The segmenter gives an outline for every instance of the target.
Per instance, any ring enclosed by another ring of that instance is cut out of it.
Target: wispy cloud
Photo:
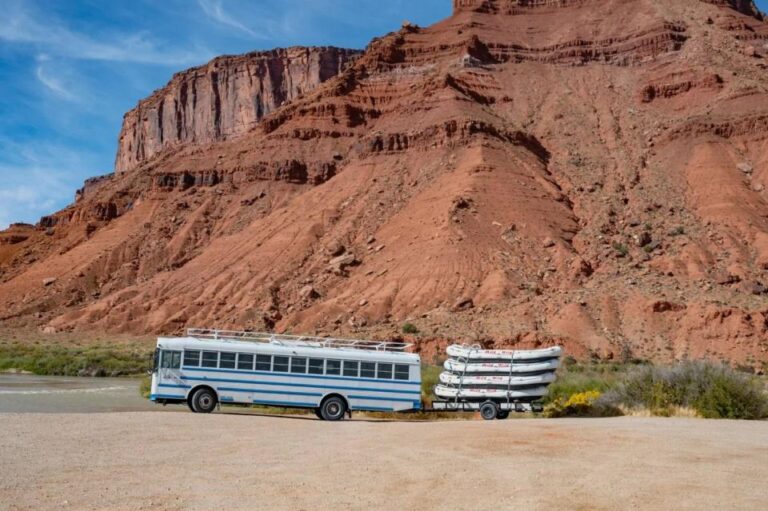
[[[147,32],[121,33],[114,33],[108,38],[101,40],[88,35],[71,30],[58,20],[47,15],[29,11],[23,6],[12,4],[4,14],[6,18],[0,26],[0,40],[20,44],[34,45],[49,54],[78,59],[180,66],[196,63],[209,59],[212,55],[201,49],[186,50],[175,48],[165,48]]]
[[[6,138],[0,138],[0,151],[5,155],[0,163],[0,177],[4,183],[0,191],[0,230],[6,227],[13,222],[23,221],[34,223],[42,216],[52,212],[73,200],[73,191],[79,187],[87,174],[83,175],[83,170],[93,166],[93,155],[87,151],[75,150],[63,145],[40,142],[33,144],[24,144],[15,142]]]
[[[79,98],[62,83],[61,79],[51,74],[46,69],[43,63],[40,60],[35,72],[35,74],[38,80],[49,90],[58,97],[64,100],[74,102],[78,102]]]
[[[225,11],[222,0],[198,0],[199,5],[207,17],[222,25],[233,28],[254,38],[259,39],[268,39],[264,34],[260,34],[251,29],[231,15]]]

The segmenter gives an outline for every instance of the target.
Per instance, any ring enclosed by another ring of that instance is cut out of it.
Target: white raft
[[[492,398],[505,399],[540,398],[547,394],[547,386],[507,390],[476,388],[466,388],[458,389],[440,384],[435,386],[434,391],[435,395],[442,398],[488,399]]]
[[[472,360],[533,360],[555,358],[559,358],[562,353],[562,348],[558,346],[540,349],[530,350],[484,350],[464,345],[452,345],[447,348],[447,353],[450,357],[467,359]]]
[[[555,380],[555,374],[551,372],[537,375],[521,376],[496,375],[492,376],[485,375],[479,376],[466,375],[462,376],[451,372],[442,372],[439,376],[440,382],[447,385],[459,385],[463,386],[486,385],[508,385],[512,386],[548,384]]]
[[[526,363],[481,362],[468,364],[451,359],[447,359],[443,365],[446,370],[453,373],[518,373],[523,373],[553,371],[559,367],[559,359],[552,359],[538,362]]]

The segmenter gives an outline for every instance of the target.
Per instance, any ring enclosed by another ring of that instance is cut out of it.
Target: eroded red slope
[[[81,200],[35,231],[17,227],[30,237],[0,250],[4,262],[0,298],[5,322],[126,331],[173,331],[187,325],[389,335],[411,320],[429,337],[489,340],[502,344],[564,342],[573,354],[664,359],[705,356],[761,365],[768,349],[768,213],[768,101],[765,59],[768,29],[748,3],[632,0],[534,2],[460,1],[453,16],[427,29],[409,26],[375,41],[344,73],[272,113],[247,134],[209,145],[173,145],[129,172],[90,185]]]

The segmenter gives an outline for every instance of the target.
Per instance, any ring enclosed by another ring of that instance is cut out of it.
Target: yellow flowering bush
[[[546,406],[544,412],[546,416],[554,418],[559,417],[577,416],[588,417],[613,416],[622,414],[616,408],[608,406],[602,406],[598,401],[602,394],[596,390],[583,391],[572,394],[567,398],[560,397],[554,400]]]

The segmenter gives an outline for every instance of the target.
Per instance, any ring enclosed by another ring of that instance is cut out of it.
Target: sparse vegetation
[[[0,371],[15,370],[28,372],[39,375],[84,376],[110,377],[143,374],[151,365],[151,350],[146,346],[106,346],[102,345],[70,346],[51,344],[39,344],[15,342],[0,344]]]
[[[653,415],[670,416],[675,408],[692,409],[703,418],[759,419],[768,417],[768,397],[764,384],[754,376],[737,371],[725,365],[706,362],[687,362],[671,367],[646,366],[631,372],[617,385],[604,396],[603,402],[623,406],[631,410],[648,409]]]
[[[676,226],[670,233],[671,236],[677,236],[684,235],[685,233],[685,228],[682,226]]]
[[[639,361],[628,364],[564,364],[556,381],[551,386],[547,400],[546,415],[552,417],[575,416],[605,416],[621,414],[645,413],[658,416],[693,415],[705,418],[757,419],[768,418],[768,395],[765,383],[755,376],[735,370],[727,366],[710,362],[685,362],[670,367],[656,366]]]
[[[144,375],[141,380],[139,389],[140,395],[146,399],[150,399],[151,389],[151,383],[152,379],[151,375]]]
[[[550,402],[545,409],[545,415],[552,418],[572,416],[570,417],[601,417],[618,416],[623,414],[619,408],[606,403],[600,400],[602,393],[596,390],[590,390],[588,391],[575,393],[566,398],[560,397]]]
[[[629,250],[627,246],[621,243],[617,242],[613,242],[612,246],[613,248],[617,253],[618,254],[623,257],[627,256],[629,254]]]
[[[402,332],[408,334],[417,334],[419,331],[417,327],[413,324],[409,322],[403,324],[402,328]]]

